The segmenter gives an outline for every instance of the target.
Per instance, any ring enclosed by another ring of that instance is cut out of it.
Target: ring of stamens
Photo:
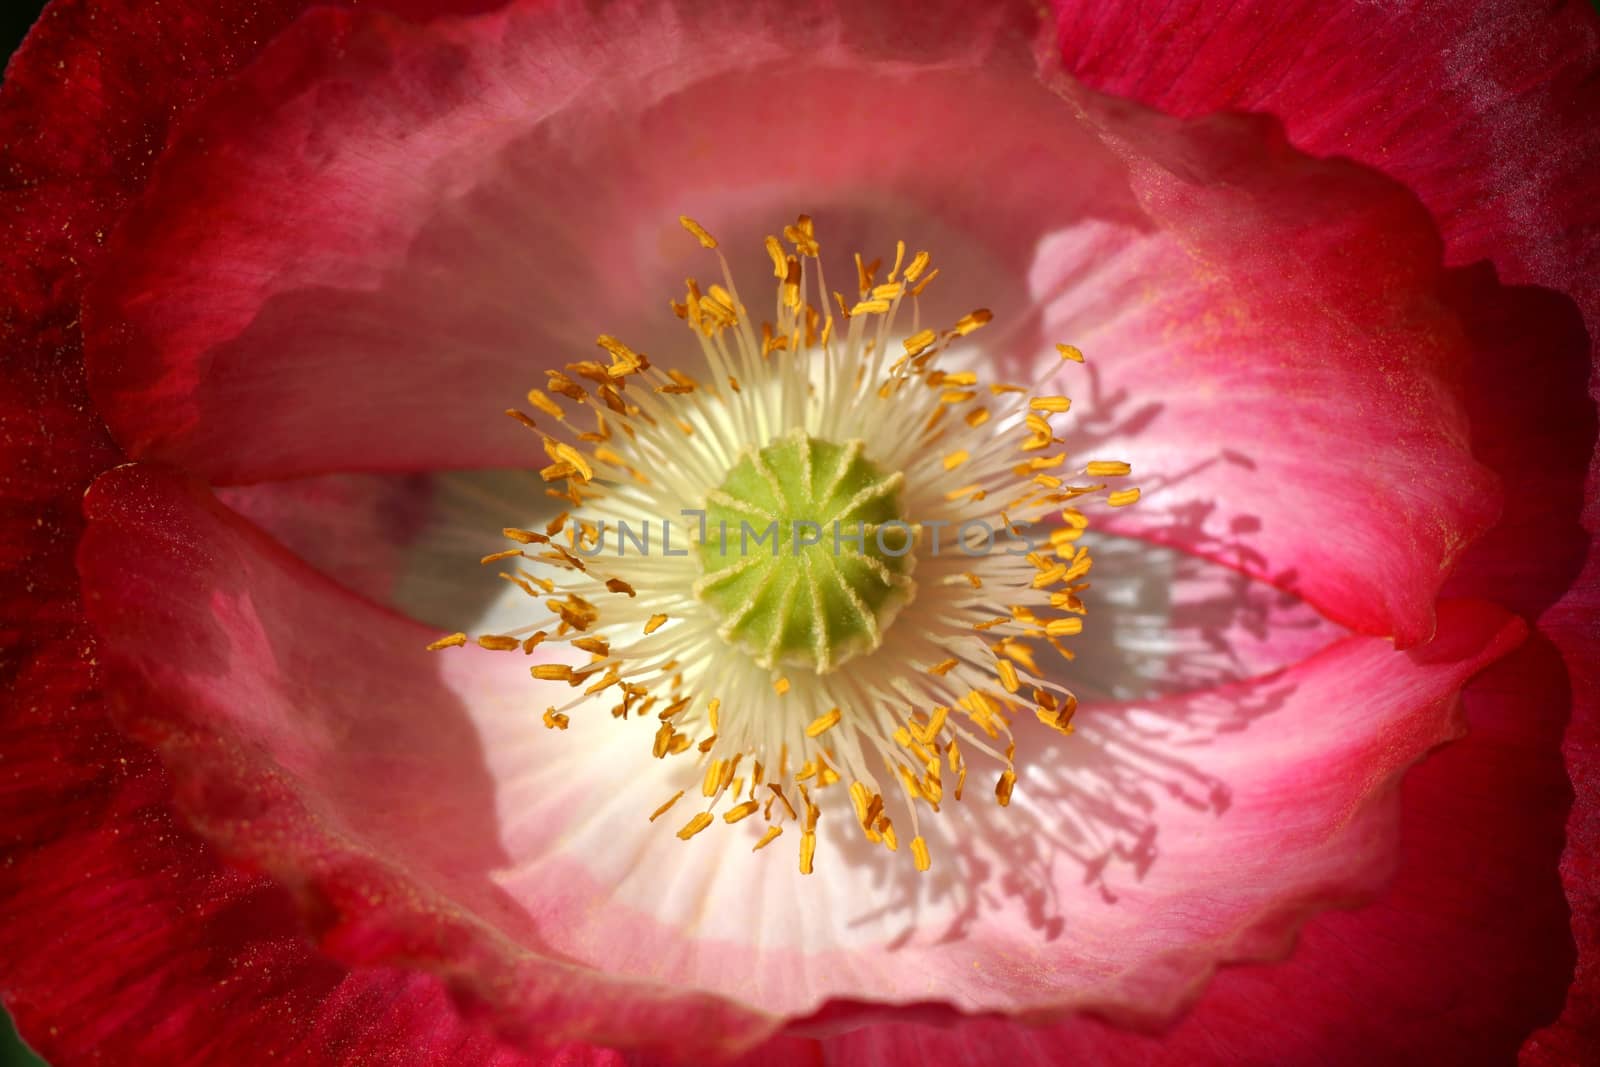
[[[477,637],[482,648],[540,656],[533,678],[572,687],[572,699],[544,710],[544,726],[563,731],[574,713],[605,698],[615,719],[645,723],[653,756],[699,762],[699,807],[676,832],[687,841],[714,824],[761,820],[756,850],[798,827],[801,872],[811,873],[824,797],[842,784],[853,820],[868,840],[898,851],[897,817],[911,824],[910,856],[921,871],[932,864],[919,817],[964,791],[970,753],[983,754],[1001,767],[992,794],[1003,807],[1017,784],[1010,722],[1023,711],[1069,734],[1077,699],[1037,664],[1043,650],[1073,658],[1064,642],[1081,630],[1091,555],[1078,543],[1090,520],[1078,505],[1097,494],[1115,508],[1135,502],[1140,491],[1108,484],[1130,473],[1125,462],[1070,464],[1050,419],[1069,410],[1067,398],[939,368],[938,358],[993,318],[980,308],[943,330],[921,327],[916,299],[939,272],[900,244],[888,273],[856,256],[857,300],[826,289],[814,225],[804,216],[766,243],[777,281],[772,319],[758,323],[741,301],[719,251],[724,283],[703,289],[691,279],[675,310],[697,340],[708,371],[704,379],[661,368],[613,336],[597,342],[610,359],[569,363],[508,414],[538,435],[548,462],[539,473],[568,508],[541,529],[506,529],[512,547],[483,558],[536,605],[534,620],[510,632]],[[787,557],[727,551],[715,534],[719,521],[742,517],[822,526],[822,547],[789,538]],[[835,518],[866,533],[862,550],[834,559],[827,539]],[[1023,543],[1026,550],[975,552],[974,524]],[[685,801],[687,785],[648,816],[654,822]],[[682,225],[710,251],[718,242],[686,217]],[[638,525],[660,530],[654,553],[638,541]],[[465,645],[464,632],[434,641],[432,650]],[[891,526],[906,538],[877,544],[874,534]],[[1059,345],[1062,362],[1082,362],[1078,349]],[[910,329],[896,328],[909,303]],[[915,618],[900,609],[915,595]]]

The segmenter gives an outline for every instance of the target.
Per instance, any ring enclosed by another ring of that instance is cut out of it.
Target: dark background
[[[0,55],[8,59],[43,5],[42,0],[5,0],[0,16]],[[43,1062],[30,1053],[17,1037],[8,1017],[0,1009],[0,1067],[36,1067]],[[8,146],[0,145],[0,157]]]
[[[15,48],[44,5],[43,0],[6,0],[0,7],[0,56],[8,57]]]
[[[0,63],[8,59],[44,5],[43,0],[0,0]],[[17,1037],[8,1015],[0,1008],[0,1067],[42,1067],[43,1062],[26,1048]],[[0,160],[7,154],[10,146],[0,144]]]

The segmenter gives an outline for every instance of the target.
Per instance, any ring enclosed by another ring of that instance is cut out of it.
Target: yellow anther
[[[858,252],[854,257],[858,275],[858,286],[860,294],[864,297],[873,288],[875,281],[875,274],[881,264],[881,260],[874,260],[869,264],[864,262],[861,256]]]
[[[997,783],[995,793],[997,800],[1002,807],[1009,806],[1016,781],[1016,775],[1014,771],[1008,768],[1001,775]]]
[[[1107,504],[1113,507],[1124,507],[1134,503],[1140,499],[1141,491],[1137,488],[1130,488],[1109,493],[1107,497]]]
[[[1035,576],[1031,583],[1033,589],[1042,589],[1062,579],[1067,573],[1068,567],[1063,564],[1057,564]]]
[[[648,362],[644,357],[616,338],[605,334],[597,336],[597,345],[613,357],[613,364],[609,371],[613,375],[620,373],[633,373],[641,370],[648,366]]]
[[[1020,687],[1020,680],[1014,665],[1008,660],[1002,659],[997,661],[996,666],[997,673],[1002,684],[1008,693],[1017,693]]]
[[[841,721],[842,713],[840,708],[836,707],[818,717],[807,726],[805,732],[807,737],[814,738],[818,737]]]
[[[699,223],[687,216],[680,216],[679,220],[684,229],[697,238],[703,247],[707,249],[715,249],[719,246],[717,240],[703,227]]]
[[[992,321],[994,315],[989,309],[979,308],[959,319],[952,330],[959,336],[966,336]]]
[[[575,468],[585,482],[592,480],[593,476],[593,469],[585,456],[575,448],[564,443],[556,443],[552,447],[556,457]]]
[[[467,644],[467,637],[465,633],[457,632],[438,639],[426,646],[426,651],[437,651],[453,647],[459,647]]]
[[[654,822],[662,815],[672,808],[679,799],[684,795],[684,791],[680,790],[667,801],[658,807],[649,817],[649,821]]]
[[[527,395],[528,402],[539,410],[559,420],[565,420],[566,415],[564,409],[541,390],[535,389],[530,389]]]
[[[708,766],[702,782],[702,792],[705,797],[712,797],[732,778],[732,765],[730,761],[718,759],[712,761]]]
[[[707,812],[699,812],[687,824],[676,833],[681,840],[688,840],[709,826],[714,818]]]
[[[477,644],[482,648],[493,651],[513,651],[519,648],[521,643],[519,638],[501,635],[482,635],[477,638]]]
[[[724,814],[723,818],[726,823],[732,824],[741,821],[757,811],[760,806],[759,802],[754,800],[747,800],[737,805]]]
[[[926,725],[920,729],[920,740],[926,745],[933,744],[942,731],[946,723],[949,711],[949,706],[940,705],[935,708]]]
[[[924,329],[905,339],[903,346],[907,356],[912,357],[920,355],[935,344],[937,340],[937,334],[932,329]]]
[[[816,257],[820,251],[820,247],[814,236],[814,228],[811,218],[802,214],[794,225],[785,227],[784,235],[796,248],[801,254],[810,257]]]

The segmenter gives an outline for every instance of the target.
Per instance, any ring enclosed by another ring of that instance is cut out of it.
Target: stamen
[[[943,328],[921,328],[916,299],[939,274],[928,253],[897,243],[890,268],[856,255],[854,300],[826,287],[814,221],[805,215],[763,243],[772,267],[771,321],[759,321],[744,304],[714,235],[685,215],[680,225],[716,258],[721,277],[705,286],[691,279],[674,307],[705,364],[704,373],[663,369],[615,336],[599,335],[602,358],[571,362],[525,394],[534,417],[512,408],[508,414],[536,434],[547,493],[568,506],[542,530],[503,529],[513,547],[481,558],[531,599],[529,625],[475,639],[485,651],[568,649],[572,661],[530,665],[531,678],[574,690],[566,703],[543,711],[544,726],[565,731],[574,713],[647,721],[652,758],[693,764],[705,806],[675,832],[684,841],[760,818],[759,851],[797,823],[801,874],[815,870],[819,819],[836,802],[868,842],[898,851],[896,819],[909,820],[912,865],[927,872],[932,859],[918,820],[963,797],[970,755],[998,761],[997,804],[1008,806],[1018,782],[1010,723],[1026,711],[1061,734],[1071,734],[1077,699],[1038,667],[1037,651],[1074,655],[1062,640],[1081,633],[1090,554],[1075,544],[1090,521],[1075,501],[1099,493],[1115,508],[1136,502],[1140,491],[1102,483],[1130,473],[1123,461],[1069,461],[1052,418],[1070,412],[1070,398],[938,366],[939,360],[994,319],[981,307]],[[1053,368],[1083,361],[1082,351],[1063,343]],[[432,651],[467,645],[464,632],[432,642]],[[682,788],[648,817],[656,822],[686,794]],[[910,300],[911,330],[896,331],[897,315]]]

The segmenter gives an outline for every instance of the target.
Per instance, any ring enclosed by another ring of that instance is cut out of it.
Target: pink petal
[[[1007,148],[1065,166],[1085,140],[1043,88],[972,69],[993,51],[994,28],[1018,9],[976,20],[948,11],[900,21],[893,50],[873,45],[892,9],[854,15],[835,43],[831,27],[794,21],[787,5],[753,6],[740,17],[714,17],[698,7],[618,7],[596,16],[573,4],[518,3],[500,14],[412,30],[384,20],[319,11],[284,34],[258,63],[203,108],[185,139],[168,153],[141,207],[123,222],[89,299],[91,380],[118,440],[135,456],[172,460],[225,483],[337,470],[527,465],[530,439],[512,423],[492,417],[542,381],[540,369],[587,356],[598,332],[623,332],[645,349],[666,334],[678,346],[688,339],[666,308],[689,262],[706,271],[675,216],[700,211],[710,225],[741,219],[747,262],[767,274],[759,236],[803,210],[870,198],[876,226],[894,225],[923,200],[957,223],[955,204],[981,202],[924,162],[959,141],[977,142],[1003,113]],[[934,124],[904,123],[891,143],[867,114],[845,123],[846,101],[914,92]],[[1037,168],[1014,180],[1029,196],[993,221],[997,235],[1025,221],[1056,169]],[[786,71],[784,104],[770,94],[774,69],[798,47],[812,64]],[[1048,218],[1063,218],[1097,193],[1086,181],[1075,202],[1050,207]],[[1040,116],[1068,135],[1036,150]],[[828,150],[795,153],[796,142],[825,134]],[[883,207],[888,197],[906,198],[910,208]],[[773,158],[790,161],[774,180]],[[704,116],[719,114],[715,138]]]
[[[6,619],[6,703],[0,722],[0,945],[6,1003],[30,1044],[56,1065],[97,1062],[187,1065],[270,1062],[318,1065],[484,1065],[488,1067],[620,1067],[617,1054],[568,1048],[546,1056],[512,1051],[458,1012],[441,980],[398,967],[349,968],[315,950],[290,895],[270,878],[232,868],[173,811],[172,779],[150,750],[115,729],[103,692],[103,662],[81,611],[70,550],[80,526],[81,492],[69,504],[34,514],[35,537],[25,571],[0,573],[0,614]]]
[[[1356,912],[1324,914],[1310,921],[1289,959],[1267,967],[1227,968],[1217,976],[1187,1017],[1157,1042],[1081,1021],[1038,1033],[980,1021],[949,1030],[892,1025],[828,1040],[828,1053],[840,1064],[926,1060],[956,1064],[1011,1058],[1044,1063],[1217,1064],[1259,1059],[1290,1063],[1334,1055],[1364,1062],[1509,1062],[1532,1030],[1560,1011],[1572,965],[1572,940],[1554,860],[1561,854],[1570,792],[1560,756],[1563,727],[1574,716],[1566,747],[1581,791],[1595,789],[1584,769],[1593,763],[1597,654],[1592,591],[1600,574],[1578,575],[1592,538],[1579,524],[1596,417],[1583,388],[1590,372],[1586,337],[1574,308],[1549,291],[1502,288],[1482,269],[1454,273],[1449,296],[1475,341],[1469,400],[1475,453],[1505,479],[1507,503],[1505,519],[1466,552],[1446,592],[1500,598],[1539,623],[1543,634],[1469,683],[1464,695],[1471,732],[1415,768],[1404,782],[1400,872],[1375,903]],[[1538,1065],[1580,1062],[1593,1042],[1596,1007],[1581,970],[1564,1023],[1537,1033],[1524,1056]],[[1574,808],[1564,869],[1582,950],[1594,946],[1591,801]]]
[[[1243,1062],[1311,1063],[1332,1056],[1339,1062],[1510,1062],[1524,1039],[1561,1001],[1571,949],[1552,865],[1562,846],[1561,822],[1567,798],[1555,743],[1560,737],[1563,672],[1548,645],[1528,646],[1487,671],[1470,685],[1466,702],[1472,731],[1413,769],[1403,785],[1399,873],[1377,902],[1359,910],[1321,914],[1307,924],[1288,958],[1270,965],[1224,968],[1185,1018],[1159,1036],[1140,1036],[1087,1018],[1036,1031],[998,1020],[974,1020],[947,1027],[886,1024],[826,1039],[829,1062],[845,1067],[925,1061],[961,1067],[1012,1061],[1054,1067],[1082,1064],[1216,1067]]]
[[[1021,31],[1004,11],[952,39],[919,21],[918,123],[840,122],[858,99],[904,93],[909,72],[868,46],[880,11],[808,45],[763,7],[716,22],[718,50],[700,48],[699,15],[662,9],[623,31],[611,16],[526,6],[412,33],[391,22],[327,14],[291,31],[242,81],[210,104],[189,139],[169,154],[142,208],[122,227],[90,303],[93,380],[114,431],[132,454],[172,460],[226,482],[321,471],[530,464],[536,441],[497,413],[539,380],[539,368],[578,357],[602,329],[622,333],[669,362],[689,346],[662,303],[697,251],[673,222],[680,210],[702,214],[762,277],[758,236],[801,206],[818,211],[826,235],[873,237],[923,218],[919,241],[945,236],[956,266],[940,291],[1009,313],[1012,332],[988,342],[993,355],[1021,362],[1068,339],[1090,348],[1104,375],[1089,424],[1138,467],[1154,492],[1128,528],[1213,554],[1297,590],[1344,623],[1414,644],[1430,633],[1429,605],[1456,552],[1494,515],[1491,485],[1471,462],[1454,393],[1463,347],[1435,300],[1437,248],[1426,218],[1398,188],[1346,164],[1318,163],[1289,152],[1270,126],[1222,120],[1185,126],[1095,97],[1036,69]],[[773,57],[808,51],[811,64],[787,65],[781,122],[760,107],[721,108],[727,98],[761,99]],[[704,115],[721,114],[715,142],[704,144]],[[950,157],[950,146],[982,143],[983,154]],[[608,41],[599,52],[572,43],[597,33]],[[1044,302],[1044,330],[1025,312]]]
[[[505,1036],[534,1047],[580,1038],[643,1047],[671,1047],[699,1057],[752,1041],[776,1025],[757,1012],[688,991],[640,985],[553,954],[534,914],[496,888],[491,875],[509,862],[499,835],[494,783],[485,772],[483,742],[502,743],[490,724],[522,734],[539,731],[538,692],[522,655],[461,653],[437,660],[421,650],[433,633],[363,604],[273,546],[198,486],[153,468],[129,464],[102,475],[86,499],[89,527],[78,549],[88,612],[103,640],[127,732],[154,747],[178,779],[177,805],[231,858],[265,870],[286,886],[319,932],[323,949],[348,965],[429,965],[474,1001],[488,999]]]
[[[81,529],[82,493],[90,477],[119,459],[83,389],[78,333],[78,280],[169,127],[207,83],[249,57],[252,47],[294,14],[293,5],[215,2],[200,5],[53,4],[10,63],[0,99],[0,137],[7,149],[7,215],[0,300],[7,308],[7,343],[0,364],[0,688],[5,695],[0,723],[0,954],[3,995],[25,1038],[54,1064],[113,1063],[485,1064],[494,1067],[579,1067],[574,1055],[534,1059],[510,1052],[459,1016],[438,979],[386,968],[350,971],[312,949],[285,893],[267,879],[234,871],[174,818],[169,777],[147,749],[124,738],[107,720],[92,636],[83,620],[71,552]],[[618,1056],[592,1057],[585,1067],[615,1067]]]
[[[105,474],[89,497],[90,528],[79,554],[90,606],[135,734],[153,741],[180,779],[185,810],[230,854],[264,866],[286,882],[323,926],[323,946],[345,960],[418,962],[467,984],[508,1034],[644,1043],[670,1039],[702,1052],[751,1045],[778,1024],[766,1011],[804,1015],[828,1002],[937,1000],[1046,1018],[1083,1006],[1141,1025],[1170,1016],[1221,960],[1276,956],[1311,911],[1373,892],[1391,868],[1398,774],[1455,730],[1452,696],[1465,679],[1516,642],[1520,629],[1496,609],[1466,602],[1447,605],[1436,641],[1407,654],[1376,638],[1348,637],[1298,666],[1213,692],[1084,711],[1072,742],[1038,748],[1009,813],[973,801],[924,824],[943,872],[930,880],[904,879],[885,897],[881,867],[840,856],[815,879],[803,880],[781,856],[751,856],[731,832],[697,853],[643,818],[670,791],[643,743],[607,716],[583,715],[561,736],[538,725],[538,697],[520,653],[422,655],[419,628],[373,611],[297,564],[199,491],[141,466]],[[629,973],[665,985],[625,985]]]
[[[1594,40],[1582,31],[1592,17],[1578,3],[1557,11],[1568,32],[1545,32],[1546,7],[1524,13],[1514,4],[1491,4],[1483,10],[1459,4],[1420,18],[1406,18],[1375,5],[1287,6],[1268,9],[1209,6],[1202,14],[1169,5],[1171,25],[1160,24],[1144,10],[1138,26],[1121,28],[1107,19],[1105,33],[1080,33],[1074,40],[1097,42],[1107,71],[1124,72],[1130,80],[1168,78],[1175,86],[1191,73],[1222,87],[1241,86],[1260,94],[1322,80],[1341,83],[1350,90],[1307,99],[1290,118],[1291,133],[1319,125],[1320,153],[1353,153],[1376,165],[1423,169],[1425,197],[1439,211],[1435,182],[1454,186],[1461,210],[1441,211],[1455,262],[1490,254],[1515,277],[1595,279],[1591,232],[1543,213],[1554,178],[1583,193],[1585,146],[1594,142],[1556,132],[1540,137],[1540,128],[1559,130],[1562,121],[1593,134],[1592,111],[1566,81],[1547,81],[1538,67],[1560,49],[1581,54]],[[21,118],[34,132],[2,139],[23,158],[28,190],[39,194],[28,209],[30,254],[46,243],[61,266],[8,275],[7,285],[74,288],[60,280],[76,271],[65,264],[93,262],[97,237],[122,195],[120,179],[97,185],[106,168],[117,169],[135,186],[169,116],[179,116],[215,72],[244,58],[271,32],[282,8],[251,7],[248,18],[230,18],[220,4],[198,11],[167,4],[130,13],[109,2],[95,6],[78,31],[61,31],[71,75],[59,75],[53,58],[28,68],[44,76],[34,97],[17,94],[19,67],[7,71],[7,134]],[[97,987],[97,998],[113,996],[113,1009],[99,998],[81,1016],[98,1024],[84,1031],[84,1047],[117,1055],[122,1040],[154,1033],[167,1006],[189,995],[217,992],[214,975],[249,976],[250,939],[270,931],[241,930],[238,942],[207,943],[215,928],[200,932],[183,924],[203,887],[216,885],[216,876],[186,853],[182,862],[195,879],[174,890],[162,882],[162,914],[152,929],[172,928],[174,965],[186,985],[165,978],[146,981],[136,962],[125,958],[127,980]],[[125,750],[99,734],[98,711],[82,706],[83,729],[68,721],[69,708],[40,713],[39,734],[61,740],[61,757],[41,757],[38,799],[23,802],[22,810],[57,809],[65,783],[55,776],[78,767],[116,782],[128,773],[114,755]],[[152,885],[150,843],[172,846],[182,831],[154,828],[136,851],[117,852],[150,818],[120,815],[104,834],[81,834],[63,843],[107,859],[106,877],[135,876]],[[87,404],[54,376],[63,374],[62,353],[70,350],[76,313],[68,298],[35,338],[41,357],[30,374],[63,403],[73,434],[88,423]],[[238,1032],[269,1040],[287,1018],[305,1020],[294,978],[279,969],[273,994],[292,999],[295,1006],[243,1021]],[[68,455],[75,464],[101,446],[67,439],[65,427],[41,434],[39,446],[19,453],[38,471]],[[26,545],[42,559],[71,542],[71,526],[53,515],[43,530],[31,522],[5,538],[8,546]],[[82,910],[65,909],[56,932],[83,930],[80,916],[101,914],[100,903],[66,896]],[[5,953],[8,997],[17,997],[19,966],[44,962],[38,952]],[[1549,218],[1508,242],[1503,208],[1508,202],[1520,205],[1518,220]],[[16,866],[0,866],[22,880],[6,882],[7,899],[16,900],[16,886],[29,885],[42,851]],[[1583,823],[1576,823],[1569,867],[1575,891],[1582,886]],[[1570,749],[1579,769],[1593,764],[1590,735],[1576,732]],[[168,1000],[147,1001],[144,1015],[123,1013],[122,1005],[154,988]],[[1568,631],[1580,636],[1593,609],[1580,606],[1565,614]],[[58,1004],[32,1017],[31,1034],[62,1021]],[[84,15],[88,8],[56,5],[52,28]],[[1346,41],[1317,29],[1324,18],[1352,29]],[[1357,987],[1382,968],[1373,956],[1351,981]],[[1461,151],[1439,151],[1433,135],[1444,128]],[[56,143],[66,140],[76,154],[63,162],[54,155]],[[54,618],[72,609],[65,599],[37,616]],[[1163,62],[1147,62],[1151,45],[1170,47]],[[1232,39],[1255,60],[1245,63],[1225,46]],[[27,679],[30,702],[41,692],[37,674]],[[65,649],[75,672],[80,636]],[[1571,652],[1576,667],[1595,661],[1594,654]],[[1198,56],[1184,46],[1203,38],[1208,48]],[[1411,30],[1445,35],[1420,41],[1407,37]],[[1442,61],[1460,65],[1447,77],[1437,76]],[[1593,207],[1593,199],[1569,195],[1567,203]],[[95,207],[87,216],[76,208],[78,195]],[[74,958],[87,959],[95,946],[91,938]],[[1383,106],[1372,107],[1362,94],[1369,88]],[[1585,676],[1582,693],[1593,694],[1596,680]],[[161,93],[151,92],[151,70],[157,71]],[[81,813],[87,828],[99,814],[90,809]],[[52,986],[29,970],[35,989]],[[1352,20],[1383,18],[1375,29]],[[1306,53],[1327,55],[1327,61],[1305,62]],[[75,867],[63,885],[82,882]],[[1217,96],[1200,111],[1230,102]],[[75,503],[76,491],[68,484],[64,498]],[[30,576],[33,596],[46,595]],[[250,1049],[249,1038],[239,1037],[239,1049]],[[1143,38],[1125,30],[1149,29]],[[1531,28],[1519,24],[1535,19],[1542,24]],[[1337,1031],[1323,1035],[1335,1046]],[[356,1014],[372,1015],[365,1003]],[[135,806],[123,801],[119,813]]]
[[[1295,146],[1316,154],[1347,156],[1394,176],[1414,190],[1440,224],[1448,263],[1490,262],[1507,284],[1550,286],[1546,315],[1565,316],[1556,293],[1571,297],[1589,332],[1577,345],[1593,359],[1600,343],[1600,202],[1591,191],[1600,161],[1600,126],[1592,120],[1600,105],[1600,26],[1591,5],[1579,2],[1545,4],[1484,0],[1415,8],[1362,4],[1285,3],[1262,7],[1187,2],[1161,5],[1060,3],[1059,37],[1067,67],[1091,85],[1187,116],[1235,109],[1280,115]],[[1595,898],[1581,878],[1568,877],[1585,953],[1569,1019],[1547,1041],[1600,1044],[1600,969]],[[1578,724],[1567,747],[1577,797],[1573,841],[1563,866],[1571,873],[1584,865],[1584,830],[1600,819],[1595,787],[1593,728]],[[1534,424],[1534,433],[1560,424],[1548,415]]]
[[[1344,163],[1311,161],[1292,152],[1269,123],[1223,118],[1186,126],[1091,98],[1088,112],[1130,167],[1132,189],[1149,217],[1144,226],[1084,225],[1047,239],[1031,276],[1049,335],[1072,340],[1092,356],[1087,374],[1067,363],[1060,389],[1076,395],[1078,449],[1130,462],[1146,494],[1111,526],[1224,561],[1306,597],[1332,617],[1361,631],[1394,635],[1403,648],[1430,636],[1432,602],[1459,553],[1498,514],[1494,479],[1471,458],[1459,392],[1470,349],[1441,297],[1437,243],[1426,218],[1399,187]]]

